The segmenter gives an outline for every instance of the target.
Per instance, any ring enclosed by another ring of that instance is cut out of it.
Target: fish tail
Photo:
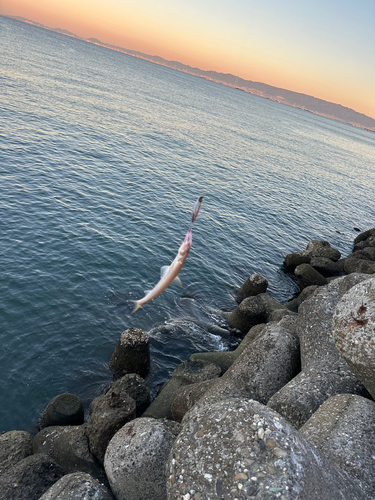
[[[133,310],[132,309],[132,314],[136,312],[141,306],[139,303],[139,301],[132,300],[129,302],[133,302],[135,304]]]

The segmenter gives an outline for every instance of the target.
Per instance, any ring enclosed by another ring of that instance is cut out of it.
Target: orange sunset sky
[[[85,38],[94,37],[108,43],[177,61],[203,69],[235,74],[243,78],[315,96],[328,101],[338,103],[375,118],[375,0],[156,0],[0,0],[0,14],[25,17],[53,28],[63,28]]]

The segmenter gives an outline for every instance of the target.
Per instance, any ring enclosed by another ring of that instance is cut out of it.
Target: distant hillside
[[[291,91],[259,82],[254,82],[250,80],[245,80],[237,76],[194,68],[188,65],[175,61],[170,61],[158,56],[145,54],[144,53],[105,43],[95,38],[84,39],[90,43],[92,43],[136,57],[144,59],[179,71],[184,72],[245,91],[253,94],[291,106],[295,107],[336,120],[343,122],[375,132],[375,119],[369,117],[350,108],[323,100],[309,95]],[[68,31],[58,28],[50,28],[42,24],[28,20],[22,17],[13,17],[14,19],[25,22],[69,36],[77,38],[82,38]]]

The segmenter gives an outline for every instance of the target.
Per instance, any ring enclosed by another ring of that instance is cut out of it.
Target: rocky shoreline
[[[150,405],[150,390],[143,378],[149,365],[147,350],[148,334],[138,329],[124,331],[109,364],[118,378],[105,393],[92,402],[88,422],[84,422],[82,401],[72,394],[59,395],[50,402],[41,416],[40,431],[34,438],[27,432],[16,430],[0,434],[0,500],[26,499],[31,500],[75,499],[120,500],[181,500],[238,499],[358,500],[375,498],[375,333],[375,227],[356,236],[352,253],[344,259],[328,242],[312,240],[305,250],[287,255],[283,265],[286,272],[293,273],[302,292],[284,305],[267,294],[267,280],[253,274],[238,291],[238,307],[230,313],[222,313],[229,328],[216,327],[216,333],[229,334],[228,329],[242,340],[234,351],[197,353],[176,368]]]

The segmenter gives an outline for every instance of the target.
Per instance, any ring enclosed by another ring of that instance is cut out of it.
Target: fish
[[[191,223],[190,226],[174,260],[169,266],[163,266],[161,270],[161,278],[154,288],[148,292],[146,294],[142,299],[130,301],[135,303],[132,313],[136,312],[138,309],[146,303],[152,300],[165,290],[173,282],[181,284],[181,282],[178,275],[187,258],[189,252],[192,246],[192,233],[193,225],[197,218],[203,201],[203,196],[200,196],[194,206]]]

